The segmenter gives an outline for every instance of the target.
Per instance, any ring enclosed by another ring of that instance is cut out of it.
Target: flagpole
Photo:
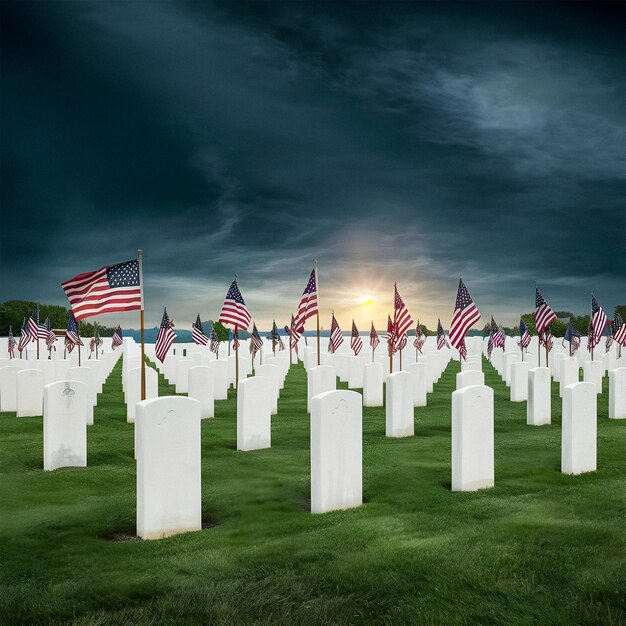
[[[98,345],[97,326],[97,322],[94,322],[94,340],[95,344],[96,360],[98,360]]]
[[[81,355],[80,334],[80,321],[76,321],[77,331],[78,336],[79,340],[78,347],[78,365],[80,368],[81,364]]]
[[[137,251],[139,279],[141,296],[140,321],[141,353],[141,399],[142,401],[146,399],[146,380],[145,359],[144,314],[144,288],[142,262],[142,252],[140,249]]]
[[[39,317],[40,313],[39,308],[39,302],[37,305],[38,318],[37,321],[37,360],[41,359],[40,358],[39,345]]]
[[[318,295],[317,312],[316,316],[317,334],[317,363],[318,367],[321,363],[320,333],[319,306],[319,292],[318,269],[318,262],[316,258],[314,262],[315,274],[315,278],[316,288]]]
[[[235,325],[234,343],[235,353],[235,362],[236,366],[235,377],[235,389],[239,388],[238,387],[239,368],[238,365],[238,350],[239,344],[237,334],[237,326]]]

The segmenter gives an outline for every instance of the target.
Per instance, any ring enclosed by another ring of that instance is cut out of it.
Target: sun
[[[361,295],[358,299],[358,304],[366,306],[369,306],[375,304],[375,300],[373,296],[364,294],[365,295]]]

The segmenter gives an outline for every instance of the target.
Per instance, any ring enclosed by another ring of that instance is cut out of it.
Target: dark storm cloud
[[[426,322],[448,316],[458,278],[462,273],[481,309],[513,318],[532,307],[533,281],[537,278],[554,307],[585,310],[591,287],[610,309],[626,291],[624,259],[625,207],[624,41],[618,4],[510,3],[62,3],[2,3],[2,207],[12,226],[2,236],[3,296],[64,302],[57,283],[75,273],[129,257],[138,246],[144,248],[149,319],[156,322],[158,305],[179,301],[180,315],[189,317],[197,308],[213,315],[235,271],[252,309],[262,319],[287,312],[296,303],[314,257],[320,258],[328,302],[345,297],[346,288],[387,292],[395,278],[404,286],[405,298]]]

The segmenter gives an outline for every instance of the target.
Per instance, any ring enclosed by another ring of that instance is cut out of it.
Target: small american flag
[[[442,325],[440,319],[438,319],[437,334],[437,350],[441,350],[445,347],[449,348],[450,347],[447,340],[445,336],[444,330]]]
[[[352,324],[352,330],[351,337],[350,346],[356,357],[363,347],[363,343],[361,339],[357,328],[353,319]]]
[[[343,338],[341,330],[333,313],[332,318],[330,333],[329,347],[329,351],[334,354],[339,347],[343,342]]]
[[[236,326],[235,327],[234,331],[232,334],[232,342],[233,348],[234,350],[238,350],[240,346],[240,343],[238,337],[238,330]]]
[[[562,344],[566,341],[570,342],[570,353],[573,355],[577,351],[580,346],[580,341],[581,335],[579,331],[574,328],[570,322],[567,327],[564,336]]]
[[[480,318],[480,314],[467,289],[462,280],[460,278],[454,312],[450,327],[449,335],[451,345],[459,350],[462,358],[465,359],[467,352],[465,344],[465,337],[468,331]]]
[[[557,319],[556,314],[545,301],[541,293],[537,287],[536,290],[536,299],[535,322],[535,327],[538,335],[541,336],[544,331],[551,323]]]
[[[71,307],[77,321],[98,314],[122,311],[140,310],[142,303],[142,291],[140,283],[138,260],[132,260],[118,264],[106,266],[96,271],[80,274],[66,281],[61,284],[70,302]]]
[[[406,347],[408,340],[408,336],[405,332],[396,343],[397,348],[395,349],[398,350],[402,350]]]
[[[8,353],[10,358],[14,358],[14,351],[17,344],[14,337],[12,329],[12,326],[10,326],[8,338],[8,345],[7,343]]]
[[[497,330],[494,335],[494,347],[499,348],[505,349],[506,335],[501,324]]]
[[[251,321],[251,317],[235,279],[231,284],[226,295],[225,300],[220,313],[218,321],[224,324],[231,324],[238,328],[247,329]]]
[[[33,341],[40,339],[47,340],[47,331],[45,325],[40,324],[40,316],[39,307],[37,306],[33,311],[31,315],[28,320],[29,329],[29,333]]]
[[[51,327],[51,323],[49,318],[45,321],[46,335],[46,345],[48,349],[52,349],[54,346],[54,344],[57,340],[57,338]]]
[[[370,337],[370,345],[374,351],[380,342],[380,340],[374,326],[373,322],[373,320],[371,324]]]
[[[523,319],[520,319],[519,331],[520,333],[520,340],[518,343],[521,349],[527,348],[530,344],[531,339],[528,328]]]
[[[76,345],[84,345],[80,338],[78,329],[77,322],[71,310],[68,314],[68,321],[67,328],[65,336],[65,342],[66,348],[70,354]]]
[[[274,351],[277,344],[280,351],[284,350],[285,348],[284,344],[281,337],[280,337],[278,328],[276,324],[275,320],[273,320],[273,324],[271,334],[272,347]]]
[[[122,333],[121,327],[119,326],[118,326],[112,337],[112,348],[113,350],[119,347],[123,344]]]
[[[192,337],[195,343],[198,345],[206,346],[208,343],[208,339],[204,333],[200,317],[198,312],[196,322],[192,324]]]
[[[397,289],[397,284],[394,283],[394,328],[393,351],[401,350],[404,348],[400,344],[406,345],[406,341],[403,340],[403,336],[413,323],[413,321]]]
[[[390,356],[393,352],[394,328],[394,326],[390,316],[388,314],[388,321],[387,330],[384,336],[384,338],[387,342],[388,353]]]
[[[28,323],[24,317],[23,319],[23,325],[22,323],[20,338],[18,346],[18,351],[21,353],[32,339],[29,331],[29,327]]]
[[[540,341],[545,347],[548,351],[548,352],[552,349],[553,345],[553,336],[549,327],[544,331],[543,338],[543,340],[540,339]]]
[[[422,349],[425,343],[426,339],[426,335],[422,333],[422,331],[419,320],[418,320],[416,328],[416,337],[414,341],[414,345],[419,353],[422,353]]]
[[[253,356],[260,350],[263,344],[263,341],[259,334],[257,329],[256,324],[253,324],[253,328],[250,340],[250,351]]]
[[[173,330],[174,323],[170,320],[165,307],[164,309],[163,318],[158,333],[155,346],[155,356],[163,363],[168,352],[177,336]]]
[[[492,352],[494,347],[493,342],[493,334],[489,334],[487,345],[487,358],[490,360]]]
[[[311,273],[309,279],[297,308],[295,317],[295,321],[292,327],[301,335],[304,330],[306,320],[318,313],[317,282],[317,273],[315,267]]]
[[[615,313],[613,325],[613,332],[614,340],[619,344],[626,347],[626,325],[624,325],[622,318],[618,311],[616,309]]]
[[[609,334],[607,335],[606,339],[605,348],[605,352],[609,352],[612,346],[614,339],[614,334],[612,330],[613,326],[613,322],[609,322],[607,326],[611,329]]]
[[[218,358],[219,348],[219,341],[217,333],[216,333],[214,325],[212,323],[211,329],[209,350],[214,353]]]
[[[607,316],[599,305],[593,294],[591,296],[591,311],[592,315],[591,319],[592,333],[587,342],[590,343],[592,348],[599,344],[604,333],[608,320]],[[591,343],[591,337],[593,338]]]
[[[304,330],[299,330],[296,326],[295,318],[294,315],[291,315],[291,321],[288,334],[290,338],[290,347],[296,350],[296,354],[298,350],[298,344],[301,334]]]

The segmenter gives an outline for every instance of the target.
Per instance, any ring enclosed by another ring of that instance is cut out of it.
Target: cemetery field
[[[608,382],[598,401],[598,471],[575,477],[560,474],[561,408],[557,385],[553,383],[553,424],[539,427],[526,426],[526,402],[510,403],[508,389],[485,360],[485,383],[495,389],[495,488],[474,493],[451,493],[451,396],[460,364],[451,362],[424,407],[415,409],[415,436],[404,439],[385,438],[385,408],[364,408],[363,507],[315,516],[310,513],[309,420],[306,410],[306,375],[302,366],[291,368],[279,401],[279,413],[272,418],[272,449],[236,452],[236,396],[215,404],[216,417],[202,422],[202,505],[204,530],[151,542],[135,538],[135,465],[133,457],[133,426],[127,423],[122,397],[120,360],[108,380],[95,410],[95,425],[88,428],[88,467],[42,472],[42,418],[16,418],[14,413],[0,413],[0,624],[394,624],[624,624],[626,620],[626,423],[607,419]],[[172,395],[173,389],[160,377],[160,395]]]

